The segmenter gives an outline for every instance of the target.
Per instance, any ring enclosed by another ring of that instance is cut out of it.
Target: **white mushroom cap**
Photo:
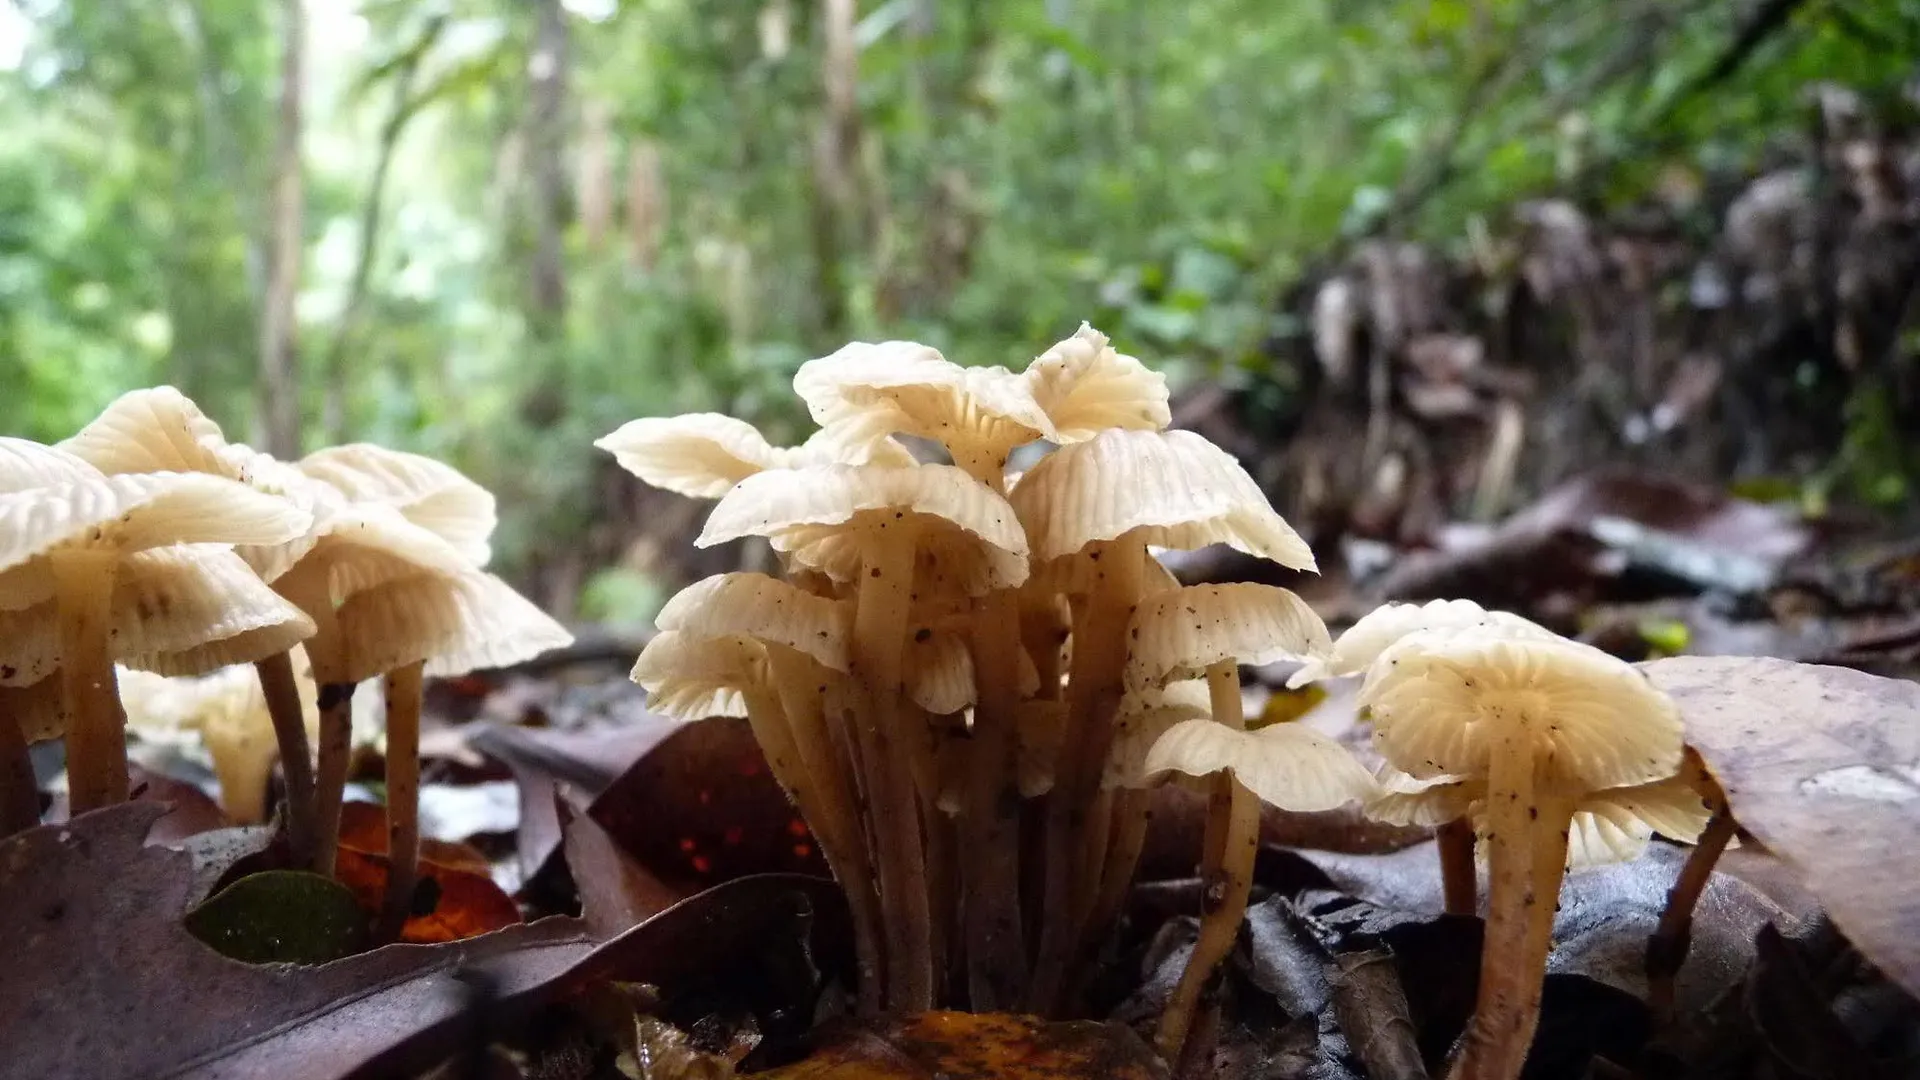
[[[970,453],[996,456],[1004,468],[1006,454],[1021,444],[1054,436],[1051,421],[1033,397],[1026,381],[1003,368],[967,368],[947,362],[937,351],[918,343],[892,341],[875,344],[857,342],[801,366],[794,379],[795,390],[806,402],[812,417],[844,447],[881,446],[894,434],[908,434],[942,443],[957,458]]]
[[[1054,345],[1029,365],[1024,374],[1031,395],[1049,417],[1054,428],[1053,441],[1063,444],[1084,441],[1113,428],[1160,430],[1170,425],[1169,394],[1165,378],[1136,359],[1113,350],[1106,336],[1084,322],[1074,335]]]
[[[276,580],[276,587],[289,596],[305,594],[307,586],[323,587],[331,602],[338,605],[360,592],[424,573],[453,577],[473,569],[465,555],[441,536],[408,520],[394,507],[376,503],[342,503],[325,512],[316,525],[307,552]]]
[[[649,690],[649,708],[674,720],[694,721],[712,717],[745,717],[747,712],[743,688],[770,682],[763,645],[746,637],[699,638],[680,632],[662,631],[647,642],[631,671],[631,680]]]
[[[1421,779],[1384,763],[1375,773],[1377,791],[1365,804],[1363,812],[1368,819],[1394,825],[1435,827],[1468,815],[1477,799],[1484,796],[1484,785],[1449,776]]]
[[[887,543],[890,528],[910,514],[916,518],[918,546],[938,559],[958,588],[970,595],[1021,584],[1028,572],[1026,536],[1007,501],[954,466],[888,467],[836,465],[760,472],[738,483],[715,507],[696,543],[703,548],[745,536],[763,536],[800,566],[819,570],[840,581],[858,577],[868,543]]]
[[[422,660],[428,676],[447,676],[516,664],[573,641],[564,628],[498,578],[482,571],[470,570],[453,577],[425,573],[359,591],[340,606],[337,615],[344,639],[343,680],[359,682]]]
[[[895,442],[879,442],[841,461],[842,449],[827,432],[818,432],[799,448],[774,447],[752,425],[731,416],[714,413],[695,413],[668,417],[648,417],[630,421],[594,444],[615,455],[618,464],[647,484],[693,498],[717,499],[742,479],[768,469],[834,463],[912,465],[912,457]]]
[[[1306,542],[1273,510],[1254,481],[1232,456],[1192,432],[1108,430],[1089,440],[1062,447],[1038,462],[1013,489],[1009,498],[1026,529],[1036,564],[1077,553],[1088,544],[1137,533],[1147,544],[1189,551],[1220,542],[1295,569],[1313,569],[1316,563]]]
[[[1555,637],[1552,632],[1519,616],[1503,611],[1490,611],[1469,600],[1435,600],[1424,604],[1392,603],[1379,606],[1352,625],[1333,644],[1331,655],[1323,660],[1311,660],[1288,678],[1287,687],[1296,688],[1321,679],[1363,674],[1390,646],[1413,632],[1447,630],[1466,631],[1489,627],[1504,628],[1519,636]]]
[[[1184,680],[1169,683],[1162,687],[1149,687],[1126,691],[1116,711],[1115,734],[1101,781],[1102,789],[1133,785],[1140,781],[1147,752],[1167,730],[1184,721],[1209,718],[1211,714],[1210,693],[1204,680]]]
[[[151,741],[180,741],[191,737],[205,748],[220,784],[222,805],[237,823],[248,824],[263,820],[266,787],[279,751],[271,717],[258,679],[249,667],[233,667],[199,678],[168,678],[136,670],[122,670],[118,676],[130,730]],[[307,687],[300,697],[309,738],[317,737],[318,716],[313,701],[310,677],[296,665],[296,675]]]
[[[1510,638],[1497,627],[1471,632],[1426,631],[1408,636],[1384,655],[1357,699],[1372,713],[1376,745],[1391,764],[1418,777],[1485,777],[1493,754],[1512,745],[1530,746],[1550,782],[1574,788],[1575,793],[1655,781],[1675,774],[1681,760],[1681,727],[1676,706],[1635,668],[1599,650],[1564,639]]]
[[[300,471],[337,489],[351,501],[389,505],[400,512],[408,521],[437,535],[457,549],[473,567],[485,566],[490,557],[490,538],[497,524],[495,496],[451,466],[431,458],[360,442],[329,448],[309,454],[298,463]]]
[[[1149,779],[1174,771],[1198,777],[1226,770],[1264,802],[1283,809],[1305,812],[1334,809],[1350,801],[1365,801],[1373,792],[1374,780],[1341,744],[1303,725],[1281,723],[1246,732],[1206,719],[1183,721],[1164,732],[1147,753],[1142,772]]]
[[[290,648],[315,632],[309,617],[274,593],[232,552],[221,545],[180,545],[136,553],[123,560],[111,603],[110,655],[123,665],[171,675],[200,674],[229,664],[250,662]],[[0,686],[27,686],[55,673],[61,664],[55,604],[49,599],[24,610],[0,612]]]
[[[809,656],[826,667],[844,673],[848,668],[848,643],[853,615],[853,603],[815,595],[787,582],[758,573],[738,572],[710,576],[687,587],[668,600],[656,617],[655,624],[660,631],[680,631],[694,638],[744,636],[788,646]]]
[[[1201,676],[1210,665],[1229,660],[1252,665],[1322,656],[1333,646],[1326,628],[1312,608],[1292,592],[1271,585],[1241,584],[1189,586],[1148,595],[1136,607],[1131,624],[1127,680],[1130,686],[1139,687]]]
[[[292,466],[242,444],[228,442],[217,424],[174,387],[165,386],[125,393],[78,433],[59,446],[109,475],[164,472],[201,473],[230,479],[267,494],[278,495],[318,518],[345,500],[332,489],[309,478]],[[240,546],[236,552],[265,580],[273,581],[311,548],[312,534],[281,544]]]

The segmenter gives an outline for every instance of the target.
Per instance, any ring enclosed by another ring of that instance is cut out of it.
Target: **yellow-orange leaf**
[[[932,1080],[937,1077],[990,1077],[996,1080],[1159,1080],[1167,1075],[1165,1066],[1137,1036],[1122,1026],[1090,1022],[1050,1023],[1029,1016],[930,1011],[874,1029],[856,1029],[831,1042],[804,1061],[763,1074],[769,1080]]]

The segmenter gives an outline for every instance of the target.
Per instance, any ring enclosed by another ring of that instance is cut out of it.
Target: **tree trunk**
[[[304,16],[301,0],[283,0],[283,52],[279,125],[271,198],[268,282],[260,328],[259,426],[267,451],[283,459],[297,458],[300,452],[300,390],[296,350],[295,306],[303,252],[302,99],[304,56]]]
[[[860,246],[852,236],[860,205],[857,183],[860,139],[857,105],[857,0],[822,0],[824,110],[814,152],[814,184],[811,217],[815,263],[819,329],[822,337],[837,345],[847,330],[843,260],[847,252]]]
[[[567,297],[562,236],[568,183],[565,158],[567,88],[570,46],[567,16],[560,0],[539,0],[535,50],[529,64],[531,100],[529,135],[533,184],[535,247],[531,286],[531,310],[534,333],[542,341],[557,341],[562,336]]]

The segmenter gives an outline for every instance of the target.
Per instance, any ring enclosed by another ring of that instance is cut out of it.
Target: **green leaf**
[[[270,870],[243,877],[184,915],[184,925],[191,934],[223,955],[242,962],[321,964],[363,951],[370,941],[367,917],[347,887],[327,877],[306,871]]]

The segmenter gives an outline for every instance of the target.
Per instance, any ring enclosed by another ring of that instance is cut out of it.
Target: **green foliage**
[[[309,443],[321,438],[323,405],[339,404],[339,433],[443,454],[501,492],[509,567],[571,545],[597,513],[601,467],[588,443],[630,416],[713,408],[753,418],[783,440],[805,430],[781,388],[797,364],[852,337],[915,336],[968,363],[1019,362],[1090,317],[1132,351],[1185,375],[1259,376],[1281,409],[1289,373],[1264,371],[1263,343],[1287,331],[1275,301],[1305,268],[1345,241],[1379,231],[1447,241],[1518,199],[1550,189],[1630,203],[1674,178],[1739,175],[1807,128],[1807,86],[1839,75],[1872,99],[1898,100],[1920,32],[1917,0],[1808,0],[1742,52],[1743,33],[1770,3],[1662,0],[1553,4],[1524,0],[1202,0],[1169,6],[1138,0],[863,0],[858,6],[857,141],[844,157],[848,195],[838,203],[819,169],[826,97],[824,6],[800,0],[566,0],[564,57],[543,51],[542,11],[562,0],[342,0],[309,5],[308,254],[300,310]],[[0,367],[0,429],[46,439],[65,435],[120,389],[174,381],[238,433],[249,427],[277,90],[280,5],[263,0],[33,1],[20,5],[30,34],[20,66],[0,79]],[[532,281],[541,248],[542,143],[533,73],[557,62],[567,81],[558,212],[564,311],[540,311]],[[356,326],[343,338],[369,182],[389,135],[394,160]],[[1862,400],[1858,462],[1884,461],[1870,400]],[[338,351],[341,386],[330,396],[323,359]]]

